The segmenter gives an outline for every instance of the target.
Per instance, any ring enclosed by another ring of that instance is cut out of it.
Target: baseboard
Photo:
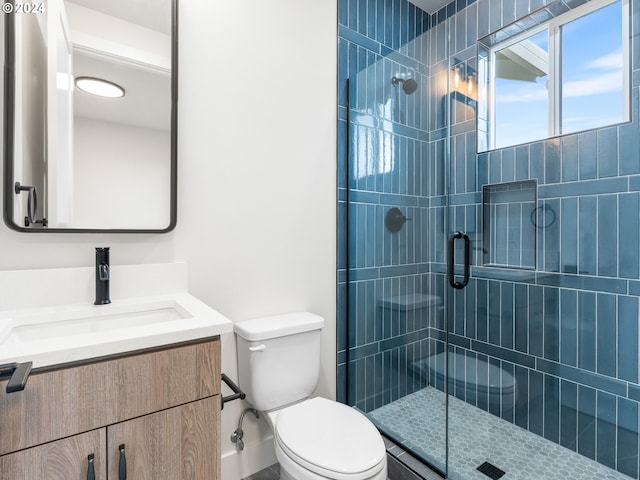
[[[246,443],[243,451],[234,450],[222,453],[221,468],[222,478],[225,480],[240,480],[250,476],[277,462],[273,445],[273,437],[269,436],[268,438],[250,443]]]

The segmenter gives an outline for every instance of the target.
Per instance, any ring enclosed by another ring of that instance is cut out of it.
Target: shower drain
[[[504,476],[506,472],[488,462],[485,462],[476,469],[493,480],[499,479]]]

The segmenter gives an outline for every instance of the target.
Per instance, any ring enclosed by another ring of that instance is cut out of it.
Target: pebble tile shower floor
[[[454,397],[449,398],[450,453],[449,478],[455,480],[489,480],[487,476],[476,469],[486,461],[506,471],[501,480],[629,480],[629,477],[525,430]],[[390,431],[403,440],[403,445],[429,458],[431,452],[443,451],[444,441],[444,414],[445,394],[432,387],[428,387],[372,411],[368,414],[382,430]]]

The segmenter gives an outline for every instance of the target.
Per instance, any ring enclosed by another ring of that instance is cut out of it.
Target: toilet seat
[[[302,467],[323,477],[338,480],[364,480],[374,477],[386,464],[386,451],[378,430],[363,414],[345,405],[319,397],[304,401],[279,411],[274,430],[277,445],[289,458]]]

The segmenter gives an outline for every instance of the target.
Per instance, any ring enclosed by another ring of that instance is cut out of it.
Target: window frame
[[[548,127],[547,136],[534,141],[541,141],[559,136],[578,133],[580,131],[562,132],[562,48],[561,44],[562,38],[561,30],[563,26],[610,5],[620,2],[622,14],[622,29],[623,83],[622,87],[623,103],[623,114],[620,122],[600,126],[594,128],[603,128],[631,121],[631,89],[630,28],[629,24],[630,14],[630,0],[591,0],[586,3],[499,42],[489,46],[482,45],[488,55],[485,61],[488,67],[486,81],[487,94],[486,101],[486,148],[480,151],[490,151],[517,145],[520,143],[496,147],[496,69],[497,65],[496,54],[501,51],[525,39],[536,35],[548,29],[549,84],[548,109]],[[477,121],[481,120],[479,110]],[[479,68],[481,63],[479,58]]]

